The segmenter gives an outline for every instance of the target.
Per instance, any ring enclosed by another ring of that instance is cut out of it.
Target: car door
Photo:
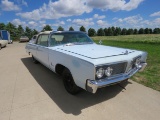
[[[37,40],[37,59],[43,64],[47,67],[49,67],[49,62],[48,58],[49,54],[48,43],[48,36],[50,35],[46,34],[43,34],[39,35],[39,36]]]

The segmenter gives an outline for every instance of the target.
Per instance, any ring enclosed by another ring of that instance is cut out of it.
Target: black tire
[[[63,83],[65,88],[67,92],[73,95],[74,95],[80,92],[80,88],[76,85],[70,72],[68,69],[66,69],[64,70],[62,76],[63,74]]]
[[[0,51],[2,48],[1,43],[0,45]]]
[[[39,62],[35,59],[33,55],[32,54],[32,59],[33,63],[38,64]]]

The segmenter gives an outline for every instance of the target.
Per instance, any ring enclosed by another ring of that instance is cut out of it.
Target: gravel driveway
[[[73,120],[125,120],[160,120],[160,92],[156,91],[134,82],[130,80],[126,83],[119,85],[115,85],[98,90],[97,94],[93,94],[83,91],[79,94],[75,96],[68,94],[65,90],[60,76],[57,75],[42,65],[40,64],[33,64],[31,58],[25,51],[25,43],[20,43],[16,42],[13,44],[9,44],[7,47],[0,50],[0,120]],[[125,89],[122,88],[125,87]]]

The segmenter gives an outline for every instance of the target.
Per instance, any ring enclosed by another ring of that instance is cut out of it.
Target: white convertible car
[[[6,47],[8,43],[8,41],[6,40],[2,40],[0,36],[0,51],[2,47]]]
[[[146,52],[128,49],[99,45],[95,43],[90,39],[86,33],[73,31],[58,31],[56,32],[43,32],[39,34],[35,43],[30,42],[26,46],[26,51],[33,56],[32,57],[34,63],[40,62],[54,72],[63,76],[63,82],[66,90],[71,94],[75,94],[79,92],[80,88],[84,89],[92,93],[96,93],[97,89],[103,87],[110,85],[119,83],[126,80],[139,71],[143,71],[147,64],[146,62],[147,54]]]

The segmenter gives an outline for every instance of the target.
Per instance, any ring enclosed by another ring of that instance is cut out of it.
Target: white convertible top
[[[38,34],[49,34],[53,31],[43,31],[45,32],[41,32]]]

